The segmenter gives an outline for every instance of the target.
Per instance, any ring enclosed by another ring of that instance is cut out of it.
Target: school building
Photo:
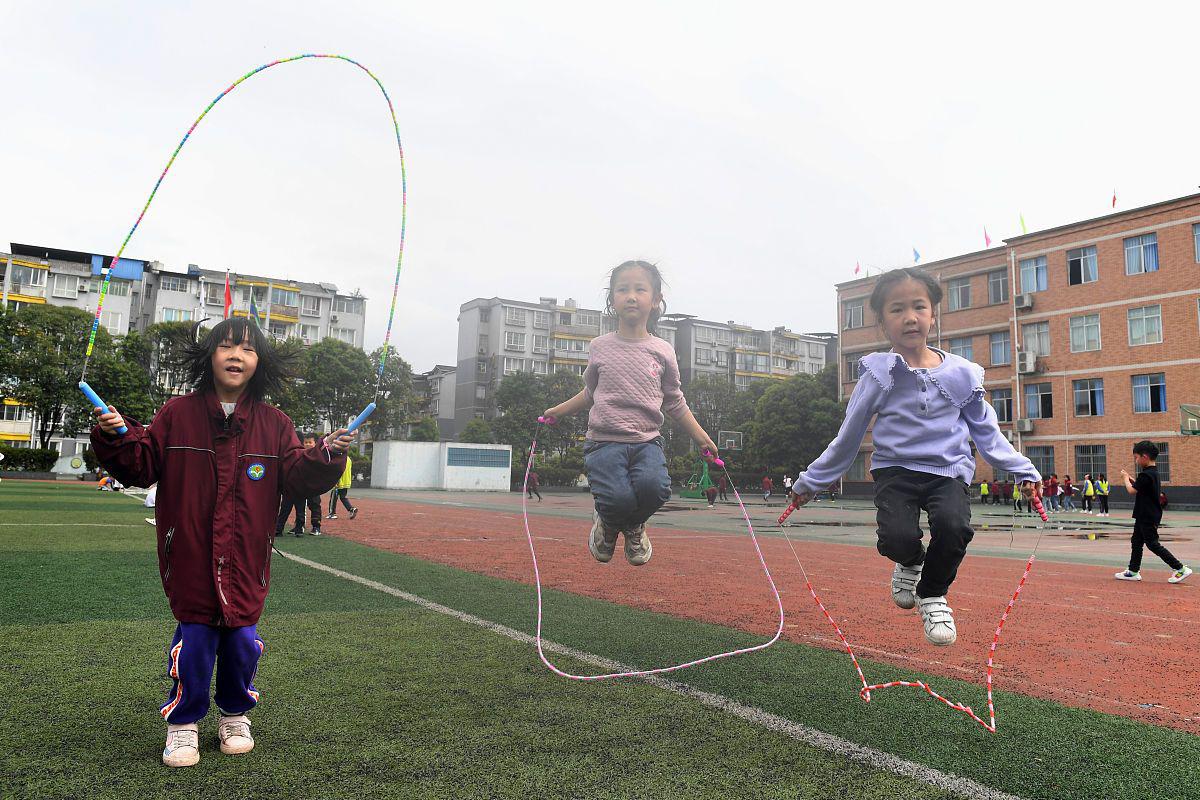
[[[1010,238],[1001,246],[920,265],[939,280],[944,293],[929,343],[974,361],[985,368],[985,390],[1006,435],[1044,474],[1072,475],[1107,473],[1116,498],[1125,497],[1118,478],[1122,467],[1133,474],[1131,445],[1144,438],[1155,442],[1161,453],[1158,463],[1165,491],[1173,501],[1200,503],[1200,261],[1200,193]],[[841,328],[838,363],[842,396],[848,397],[859,375],[859,359],[867,353],[890,349],[867,303],[878,275],[836,285]],[[844,481],[846,492],[869,492],[871,445],[869,434]],[[1003,479],[979,458],[975,481]]]

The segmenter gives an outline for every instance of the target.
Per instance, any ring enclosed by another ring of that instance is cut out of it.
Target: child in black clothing
[[[1174,571],[1168,582],[1179,583],[1192,574],[1192,570],[1181,562],[1159,542],[1158,528],[1162,517],[1162,508],[1160,503],[1161,485],[1156,465],[1159,450],[1152,442],[1143,440],[1133,446],[1135,464],[1141,469],[1135,480],[1122,468],[1121,473],[1128,492],[1135,496],[1133,515],[1135,523],[1131,541],[1131,557],[1128,569],[1114,575],[1118,580],[1141,581],[1140,568],[1144,545],[1166,562]]]

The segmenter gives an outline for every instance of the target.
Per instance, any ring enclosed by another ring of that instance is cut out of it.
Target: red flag
[[[1115,210],[1115,207],[1117,200],[1116,190],[1114,188],[1114,191],[1112,201],[1112,206]]]
[[[232,300],[231,290],[229,280],[229,271],[227,270],[224,289],[224,318],[227,319],[229,318]]]
[[[988,234],[985,226],[984,228],[985,244],[986,247],[990,247],[992,242]]]
[[[856,266],[854,272],[855,275],[859,274],[860,270],[861,272],[861,267],[859,262],[856,262]]]

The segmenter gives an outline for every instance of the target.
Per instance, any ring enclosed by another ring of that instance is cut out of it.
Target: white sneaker
[[[1174,572],[1168,580],[1169,583],[1173,584],[1181,582],[1191,575],[1193,571],[1186,564],[1179,570]]]
[[[923,564],[912,567],[906,567],[897,563],[894,568],[891,583],[892,599],[897,606],[904,609],[911,609],[915,607],[917,602],[915,594],[915,588],[921,576]]]
[[[941,646],[952,645],[956,640],[957,635],[951,607],[947,604],[945,596],[940,597],[918,598],[919,605],[926,638],[930,643]]]
[[[170,767],[181,767],[192,766],[198,763],[200,756],[198,746],[198,727],[196,723],[180,725],[168,725],[166,743],[162,756],[163,763]]]
[[[596,560],[604,564],[610,561],[614,554],[618,532],[610,532],[602,521],[598,511],[593,511],[593,525],[589,534],[588,545],[589,551]]]
[[[1140,573],[1127,570],[1117,573],[1113,576],[1118,580],[1131,581],[1141,581],[1142,579]]]
[[[229,754],[243,754],[251,751],[254,746],[254,741],[250,731],[250,721],[246,715],[226,716],[222,715],[218,724],[218,734],[222,753]]]
[[[644,565],[652,558],[652,546],[644,523],[624,532],[624,550],[627,561],[634,566]]]

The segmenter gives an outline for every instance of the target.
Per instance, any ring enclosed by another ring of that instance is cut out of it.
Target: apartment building
[[[930,342],[985,367],[985,389],[1007,436],[1045,473],[1076,476],[1105,472],[1112,480],[1123,467],[1133,473],[1131,447],[1139,439],[1153,440],[1160,450],[1159,470],[1169,496],[1188,502],[1200,502],[1200,416],[1200,377],[1196,368],[1200,363],[1200,193],[1007,239],[1002,246],[921,266],[941,282],[944,294]],[[858,375],[858,359],[867,353],[888,348],[866,302],[877,276],[837,285],[838,307],[842,325],[839,362],[842,394],[849,394]],[[871,447],[868,437],[846,480],[868,482]],[[981,459],[975,480],[997,478]]]
[[[437,420],[441,441],[454,440],[456,376],[456,366],[438,364],[431,370],[413,376],[414,392],[418,397],[424,400],[429,414]]]
[[[682,381],[685,387],[699,376],[716,375],[732,379],[737,388],[744,389],[754,380],[783,379],[799,374],[818,374],[826,365],[826,341],[819,336],[795,333],[782,326],[769,330],[757,329],[733,322],[719,323],[682,315],[673,315],[678,332],[675,345]]]

